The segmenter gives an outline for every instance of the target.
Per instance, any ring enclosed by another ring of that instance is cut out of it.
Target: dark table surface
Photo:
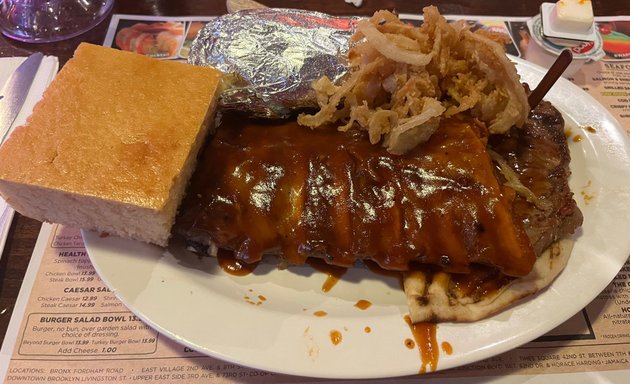
[[[341,0],[309,0],[299,1],[277,0],[261,0],[266,5],[272,7],[298,8],[321,11],[337,15],[370,15],[380,9],[389,9],[404,13],[421,14],[423,6],[436,4],[442,14],[533,16],[539,12],[540,1],[524,0],[517,1],[491,0],[427,1],[420,0],[408,1],[400,1],[388,0],[384,1],[364,0],[362,6],[358,8]],[[10,230],[6,246],[0,259],[0,343],[4,340],[10,317],[41,226],[38,221],[16,214]],[[216,0],[146,0],[130,1],[116,1],[113,13],[172,16],[205,15],[219,15],[227,12],[225,2]],[[0,36],[0,57],[25,56],[36,51],[59,57],[61,67],[70,57],[79,43],[85,41],[102,45],[109,22],[109,18],[93,29],[75,38],[53,44],[30,44],[13,41]],[[627,0],[593,0],[595,16],[630,15],[630,6]]]

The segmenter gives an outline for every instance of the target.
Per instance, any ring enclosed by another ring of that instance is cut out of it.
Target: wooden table
[[[380,9],[391,9],[399,12],[421,14],[424,6],[439,3],[438,7],[443,14],[533,16],[539,12],[540,1],[524,0],[513,2],[502,0],[465,0],[444,2],[391,0],[382,1],[364,0],[360,9],[341,0],[329,0],[324,2],[317,0],[294,1],[282,0],[261,0],[267,5],[273,7],[293,7],[298,6],[304,9],[316,10],[338,15],[369,15]],[[16,214],[9,235],[6,246],[0,260],[0,343],[4,338],[11,314],[41,226],[38,221]],[[120,1],[115,4],[113,13],[176,16],[201,15],[218,15],[226,13],[225,2],[217,0],[140,0],[136,1]],[[49,44],[33,44],[21,43],[0,37],[0,56],[24,56],[37,51],[58,57],[62,66],[71,56],[78,44],[83,41],[99,44],[103,42],[109,22],[109,18],[86,34],[62,42]],[[603,16],[628,14],[630,11],[627,0],[593,0],[595,15]]]

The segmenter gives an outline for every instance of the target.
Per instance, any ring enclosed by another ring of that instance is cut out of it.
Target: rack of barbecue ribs
[[[501,183],[487,149],[487,132],[484,126],[472,119],[443,119],[438,129],[427,142],[402,155],[389,154],[382,146],[370,144],[365,133],[357,131],[339,132],[333,127],[310,130],[292,121],[249,121],[235,115],[226,117],[205,150],[181,208],[175,231],[198,249],[210,253],[217,249],[233,250],[236,258],[247,263],[257,262],[265,254],[275,254],[288,264],[303,264],[308,257],[318,257],[333,265],[348,267],[360,259],[373,260],[384,269],[404,271],[416,264],[430,265],[451,273],[467,273],[473,264],[493,266],[508,276],[523,276],[529,273],[536,258],[523,224],[513,213],[514,191]]]

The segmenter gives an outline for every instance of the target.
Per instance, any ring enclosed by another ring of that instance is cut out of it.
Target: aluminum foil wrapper
[[[347,73],[348,68],[346,63],[350,37],[354,32],[358,18],[332,16],[316,12],[291,9],[278,9],[266,8],[245,10],[219,17],[209,23],[199,32],[191,47],[188,62],[195,65],[211,66],[234,76],[232,86],[225,90],[221,96],[219,103],[222,108],[247,112],[257,117],[274,118],[287,117],[293,110],[317,106],[315,94],[311,87],[312,82],[325,75],[335,82]]]

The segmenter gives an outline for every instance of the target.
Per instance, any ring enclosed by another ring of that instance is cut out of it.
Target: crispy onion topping
[[[337,86],[325,77],[313,83],[320,110],[312,115],[302,114],[297,118],[300,124],[313,128],[333,123],[339,124],[339,129],[343,131],[354,128],[367,130],[372,143],[382,143],[390,153],[401,154],[427,140],[436,129],[441,118],[464,114],[484,122],[491,134],[505,133],[512,125],[520,126],[525,122],[529,109],[527,98],[514,65],[508,60],[502,45],[504,37],[483,31],[471,32],[469,26],[463,21],[448,24],[435,7],[425,7],[424,22],[420,27],[405,24],[389,11],[377,11],[370,19],[359,22],[353,39],[354,45],[349,52],[350,74]]]

